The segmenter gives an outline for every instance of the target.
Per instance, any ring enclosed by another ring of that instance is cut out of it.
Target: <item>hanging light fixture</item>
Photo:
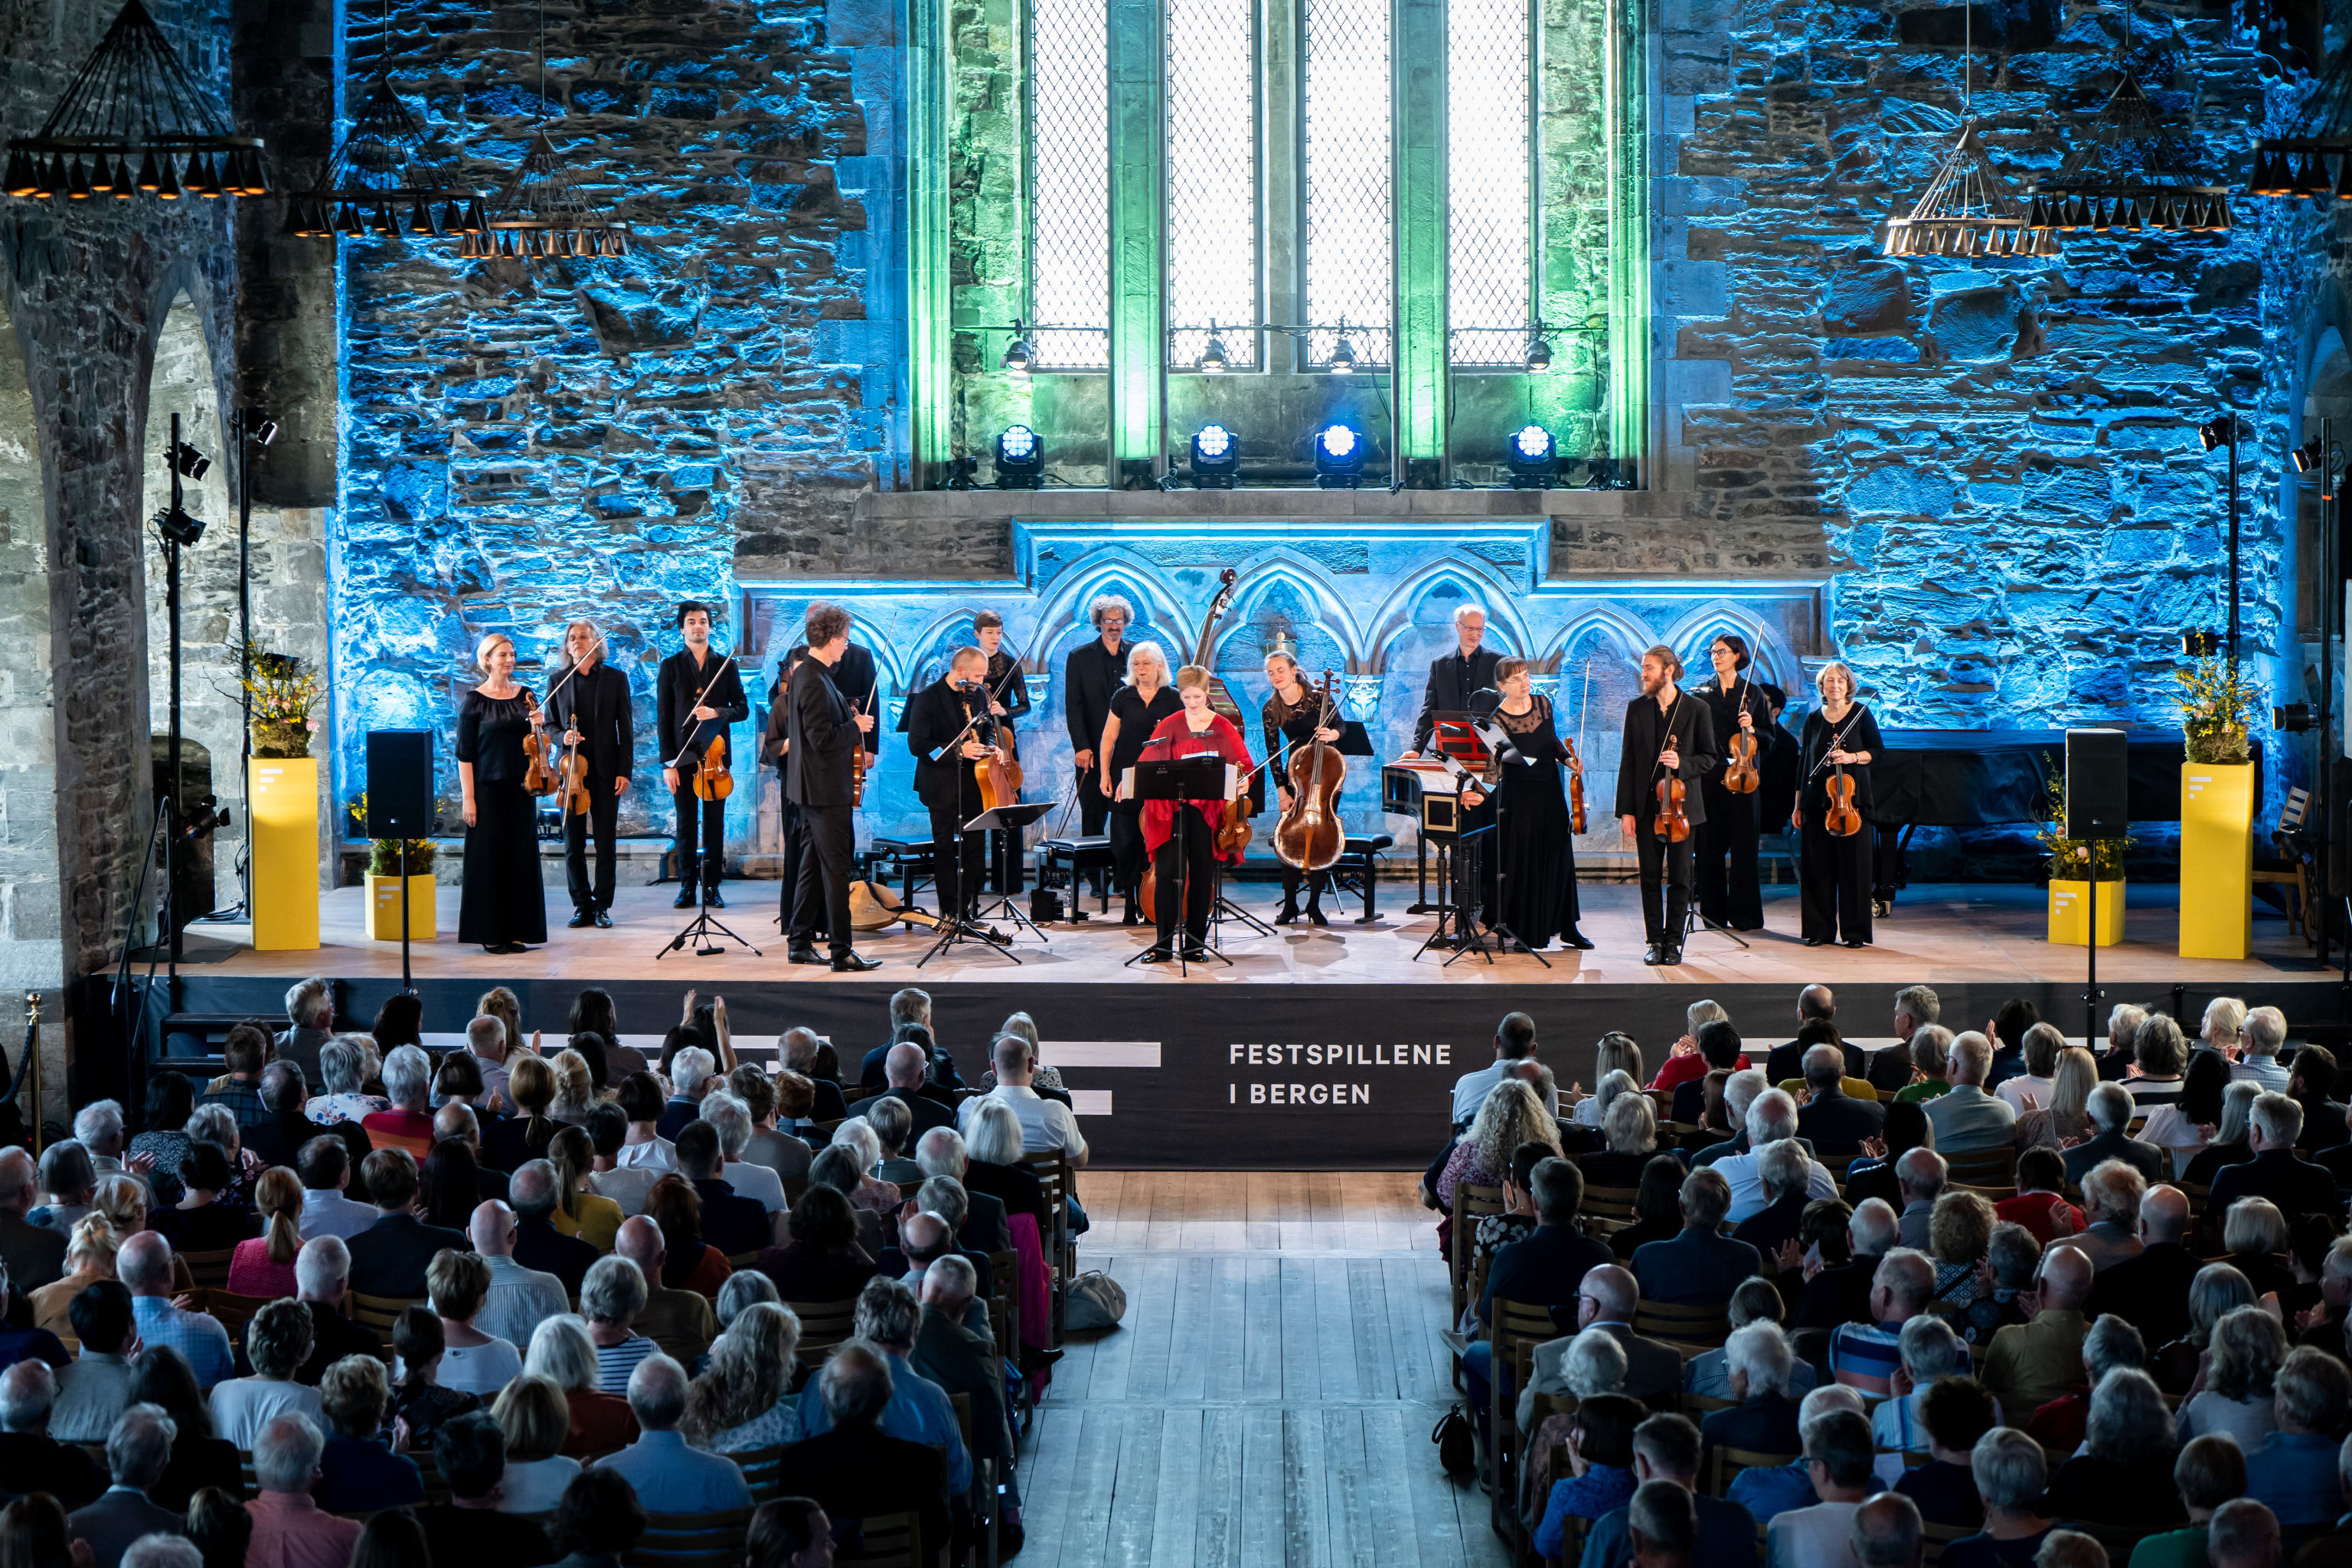
[[[2221,233],[2231,226],[2230,194],[2224,187],[2202,184],[2188,168],[2191,154],[2186,138],[2167,127],[2126,60],[2131,36],[2131,13],[2127,3],[2116,54],[2117,82],[2084,130],[2082,139],[2055,173],[2037,182],[2029,195],[2028,226],[2043,234],[2083,228],[2109,233]]]
[[[2352,197],[2352,44],[2340,50],[2284,132],[2257,141],[2252,176],[2247,188],[2251,195],[2325,202],[2333,197]],[[2336,159],[2336,173],[2330,176],[2329,159]]]
[[[446,235],[478,236],[486,217],[479,195],[458,185],[442,163],[427,155],[418,124],[379,67],[347,134],[332,154],[319,187],[288,198],[285,231],[295,237],[360,237],[363,233],[427,238]]]
[[[82,65],[37,133],[9,140],[2,189],[17,197],[81,201],[101,196],[127,199],[138,191],[169,201],[184,194],[205,199],[267,194],[261,138],[241,134],[205,85],[190,72],[139,0],[127,0],[102,40]]]
[[[502,190],[488,205],[481,230],[460,237],[459,256],[478,258],[587,258],[628,256],[631,241],[629,226],[590,199],[542,127],[534,133],[530,148]]]
[[[2028,226],[2026,204],[1991,163],[1972,119],[1972,7],[1964,7],[1963,90],[1962,123],[1954,142],[1942,157],[1927,188],[1906,216],[1890,216],[1885,223],[1881,249],[1885,256],[2030,257],[2059,254],[2055,234]]]

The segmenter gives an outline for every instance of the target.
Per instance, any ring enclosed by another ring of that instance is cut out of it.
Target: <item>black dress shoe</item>
[[[1573,925],[1561,933],[1559,940],[1564,947],[1590,952],[1595,945]]]
[[[692,884],[682,884],[678,893],[674,900],[673,907],[678,909],[686,909],[693,907],[696,901],[696,887]]]
[[[1155,943],[1141,954],[1140,962],[1150,964],[1160,964],[1172,962],[1175,956],[1171,949],[1164,945]]]
[[[1661,944],[1650,943],[1645,947],[1643,962],[1646,965],[1656,966],[1663,963],[1663,949]]]
[[[1827,944],[1827,939],[1809,935],[1802,938],[1803,944],[1810,947],[1816,947]]]
[[[596,927],[602,929],[610,929],[613,923],[608,910],[600,907],[593,912],[593,922]]]
[[[1858,949],[1871,944],[1864,939],[1847,939],[1843,945],[1851,949]]]
[[[727,906],[717,887],[713,886],[704,892],[702,901],[706,908],[723,909]]]
[[[793,946],[788,949],[788,962],[794,964],[814,964],[826,962],[813,946]]]
[[[1329,922],[1321,910],[1318,905],[1310,904],[1306,912],[1307,920],[1316,927],[1328,927]]]
[[[1670,946],[1664,950],[1660,962],[1661,966],[1679,966],[1684,961],[1683,949],[1678,946]]]
[[[860,973],[872,971],[881,967],[880,962],[865,958],[854,952],[832,958],[830,967],[834,973]]]
[[[582,929],[591,926],[594,921],[593,911],[583,909],[576,910],[567,922],[569,929]]]

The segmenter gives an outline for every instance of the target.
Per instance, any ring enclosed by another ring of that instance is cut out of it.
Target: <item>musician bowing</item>
[[[828,935],[832,970],[844,973],[863,972],[879,965],[852,952],[849,900],[855,831],[856,753],[862,738],[874,729],[874,716],[853,706],[835,684],[834,672],[847,649],[850,616],[839,606],[819,602],[807,611],[807,657],[792,669],[787,693],[786,794],[799,809],[807,837],[788,943],[788,961],[796,963],[815,963],[814,935],[821,921]]]
[[[1712,770],[1721,756],[1706,707],[1678,689],[1683,663],[1671,649],[1660,645],[1645,651],[1641,661],[1642,693],[1629,704],[1624,722],[1615,807],[1622,833],[1634,845],[1639,861],[1645,930],[1645,964],[1670,965],[1681,963],[1695,859],[1689,837],[1675,840],[1659,836],[1659,784],[1677,778],[1686,781],[1684,812],[1694,833],[1705,819],[1705,793],[1686,785]]]
[[[604,638],[593,623],[577,619],[567,626],[565,646],[571,667],[547,704],[551,721],[561,729],[560,744],[583,760],[590,804],[587,813],[567,812],[563,818],[568,887],[574,911],[568,926],[608,928],[615,887],[617,803],[630,787],[634,742],[632,703],[627,679],[603,660]],[[590,879],[587,848],[593,832],[595,848],[594,877]]]
[[[1859,948],[1871,943],[1873,847],[1871,763],[1884,741],[1870,710],[1853,701],[1854,679],[1847,666],[1832,661],[1815,677],[1822,704],[1805,721],[1801,740],[1802,786],[1793,820],[1800,832],[1799,873],[1802,939],[1807,945],[1822,945],[1842,938],[1847,947]],[[1853,783],[1853,805],[1862,819],[1853,832],[1835,832],[1831,819],[1832,781],[1842,777]]]
[[[706,906],[724,908],[719,890],[723,867],[725,800],[698,798],[694,788],[694,772],[714,742],[724,740],[729,727],[749,716],[748,700],[732,659],[720,658],[710,646],[712,614],[707,604],[688,600],[680,605],[676,618],[685,647],[664,660],[659,669],[657,710],[664,784],[672,793],[675,813],[673,865],[681,884],[674,907],[688,908],[695,903],[698,882]]]
[[[1185,957],[1188,962],[1205,958],[1208,921],[1214,892],[1215,861],[1222,858],[1237,865],[1243,857],[1238,849],[1222,856],[1216,847],[1216,832],[1225,804],[1224,799],[1189,799],[1181,803],[1166,800],[1145,801],[1142,816],[1145,841],[1154,859],[1158,939],[1143,957],[1150,963],[1166,963],[1175,956],[1175,926],[1181,910],[1185,929]],[[1142,761],[1176,760],[1213,754],[1245,772],[1252,763],[1239,731],[1209,707],[1210,671],[1189,664],[1179,670],[1175,681],[1183,710],[1160,722],[1143,751]]]
[[[1004,755],[995,741],[1001,727],[986,708],[985,657],[978,647],[965,647],[954,650],[946,672],[909,700],[906,722],[908,748],[915,759],[915,792],[929,809],[933,835],[932,867],[942,918],[971,919],[983,867],[983,835],[961,830],[982,807],[975,764]]]

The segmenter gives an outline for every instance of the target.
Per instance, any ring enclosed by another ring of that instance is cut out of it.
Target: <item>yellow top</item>
[[[579,1237],[596,1247],[600,1253],[609,1254],[614,1248],[617,1232],[625,1217],[619,1205],[612,1199],[584,1191],[572,1194],[578,1210],[577,1217],[567,1215],[560,1205],[550,1216],[551,1226],[562,1234]]]

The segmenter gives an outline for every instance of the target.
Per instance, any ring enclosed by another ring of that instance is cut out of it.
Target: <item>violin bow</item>
[[[730,666],[733,665],[737,656],[731,651],[722,658],[719,669],[714,673],[698,696],[693,705],[698,708],[704,705],[704,700]],[[664,767],[675,767],[686,757],[704,721],[698,719],[682,742],[677,756],[663,763]]]

